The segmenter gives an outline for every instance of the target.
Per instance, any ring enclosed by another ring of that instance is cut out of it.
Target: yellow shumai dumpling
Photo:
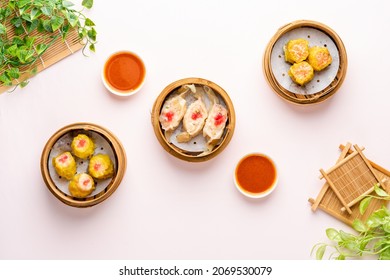
[[[325,47],[313,46],[315,47],[310,48],[309,51],[308,61],[315,71],[320,71],[324,69],[331,64],[332,60],[332,58],[330,54],[328,49]]]
[[[289,75],[294,82],[302,86],[309,82],[313,79],[314,75],[313,67],[308,63],[304,61],[303,62],[297,63],[291,66],[288,72]]]
[[[76,163],[71,153],[69,152],[65,152],[53,158],[52,162],[55,170],[59,176],[60,176],[68,180],[71,180],[76,173],[76,169],[77,169]]]
[[[95,184],[93,178],[89,175],[85,173],[81,173],[76,175],[75,175],[71,181],[70,181],[68,186],[70,192],[72,196],[80,198],[83,198],[91,194],[95,188]]]
[[[93,142],[87,135],[83,134],[80,134],[73,138],[71,145],[72,151],[74,155],[81,159],[86,159],[92,156],[94,152],[95,146]]]
[[[109,156],[105,154],[98,154],[93,156],[90,160],[88,168],[88,173],[93,177],[97,179],[106,179],[112,177],[114,173],[114,167],[112,162]]]
[[[308,57],[309,53],[309,43],[307,40],[303,39],[295,39],[297,40],[292,40],[288,41],[286,45],[284,47],[285,56],[285,60],[290,63],[298,63],[304,61]]]

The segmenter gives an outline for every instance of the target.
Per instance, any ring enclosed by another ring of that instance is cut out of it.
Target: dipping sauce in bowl
[[[145,67],[143,62],[141,58],[136,54],[132,52],[126,51],[120,51],[113,54],[109,57],[105,63],[103,70],[102,77],[103,82],[105,86],[110,92],[119,96],[126,96],[131,95],[137,92],[142,86],[144,82],[146,73]]]
[[[276,186],[278,177],[277,176],[277,170],[275,165],[271,158],[263,154],[258,153],[254,153],[245,156],[239,161],[236,167],[234,181],[237,188],[241,193],[248,197],[255,198],[260,198],[266,196],[272,192]]]

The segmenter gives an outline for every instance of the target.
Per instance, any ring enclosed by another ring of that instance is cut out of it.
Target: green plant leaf
[[[95,46],[95,44],[90,44],[89,49],[91,50],[89,51],[95,52],[96,51]]]
[[[86,17],[85,24],[87,26],[91,26],[89,27],[95,26],[95,24],[91,19],[87,18]]]
[[[364,223],[360,220],[359,219],[355,219],[353,222],[353,225],[352,225],[355,230],[359,232],[366,232],[368,229]]]
[[[83,0],[82,2],[82,6],[87,7],[85,8],[91,9],[93,5],[93,0]]]
[[[6,34],[6,27],[2,24],[0,22],[0,34]]]
[[[0,75],[0,82],[7,86],[12,84],[11,80],[9,78],[6,74],[5,71],[4,73]]]
[[[34,19],[34,20],[30,22],[26,22],[26,25],[28,33],[32,33],[38,26],[39,21],[38,19]]]
[[[25,7],[26,5],[31,3],[33,1],[31,0],[18,0],[17,3],[17,4],[19,8],[19,9]]]
[[[320,246],[319,246],[316,251],[316,258],[317,260],[321,260],[323,258],[327,245],[325,244]]]
[[[50,17],[52,15],[53,11],[53,9],[49,6],[44,6],[41,8],[41,12],[45,15]]]
[[[68,1],[62,1],[62,6],[66,8],[68,8],[74,6],[74,4],[72,2]]]
[[[35,7],[31,10],[30,15],[30,17],[31,21],[32,21],[38,18],[42,13],[42,11],[36,7]]]
[[[383,197],[388,197],[389,195],[388,193],[379,186],[377,185],[375,185],[374,190],[377,195]]]
[[[359,207],[359,211],[362,216],[366,211],[372,199],[372,197],[367,197],[365,198],[360,202]]]
[[[26,36],[24,39],[24,43],[27,48],[30,49],[33,45],[36,39],[36,37],[34,37]]]
[[[20,27],[22,23],[22,19],[19,17],[15,17],[10,20],[10,21],[12,25],[16,28]]]
[[[72,27],[74,27],[79,23],[79,19],[78,19],[77,15],[76,15],[72,12],[70,13],[68,13],[68,15],[67,19],[69,23]]]
[[[345,260],[346,259],[345,255],[341,254],[336,258],[334,259],[339,260]]]
[[[45,52],[48,47],[46,44],[40,43],[42,44],[38,44],[36,47],[36,51],[38,55],[40,55]]]
[[[9,78],[16,79],[18,79],[20,77],[20,73],[18,68],[14,67],[12,68],[11,68],[7,70],[6,69],[6,74],[7,74]]]
[[[332,228],[328,228],[327,230],[326,228],[326,234],[329,239],[333,241],[337,242],[341,241],[341,239],[338,231]]]
[[[19,45],[16,44],[12,45],[6,49],[6,54],[9,54],[11,56],[16,56],[17,54],[18,46]]]
[[[88,31],[87,34],[90,39],[95,42],[96,41],[96,37],[97,33],[95,29],[92,27],[91,30]]]
[[[58,30],[64,22],[64,18],[57,16],[52,16],[52,17],[50,21],[53,32],[54,31]]]
[[[390,234],[390,221],[387,221],[387,222],[383,224],[383,229],[385,232]]]
[[[29,81],[27,80],[25,80],[23,81],[18,85],[22,88],[23,88],[28,85]]]

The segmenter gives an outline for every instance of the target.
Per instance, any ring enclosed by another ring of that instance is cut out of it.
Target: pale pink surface
[[[319,169],[332,167],[339,155],[338,144],[350,141],[366,147],[365,155],[390,170],[390,131],[387,127],[390,120],[388,78],[390,37],[386,36],[390,22],[388,1],[377,1],[370,6],[368,2],[348,2],[329,0],[321,9],[312,1],[298,1],[301,8],[291,11],[290,1],[230,1],[194,1],[191,5],[186,1],[127,1],[97,1],[89,15],[97,25],[98,37],[97,53],[88,58],[79,53],[69,57],[36,76],[25,89],[0,96],[0,259],[309,259],[312,245],[326,240],[325,228],[332,227],[350,230],[345,225],[319,210],[313,214],[306,199],[316,196],[324,182],[318,179]],[[323,104],[309,107],[300,107],[289,104],[278,98],[267,84],[262,71],[262,58],[266,45],[279,27],[298,19],[313,19],[332,27],[344,41],[348,55],[348,68],[345,82],[335,96]],[[108,128],[122,141],[128,156],[128,168],[121,185],[107,201],[88,209],[73,208],[61,203],[47,189],[40,174],[40,156],[45,143],[55,131],[68,124],[81,121],[92,122]],[[225,151],[216,158],[204,163],[188,163],[172,157],[159,144],[152,129],[150,114],[153,103],[164,87],[176,80],[187,77],[199,77],[211,80],[226,90],[233,101],[237,116],[235,135]],[[122,48],[134,51],[144,59],[147,71],[145,86],[136,95],[123,99],[109,94],[99,78],[106,56]],[[234,188],[233,175],[235,165],[241,157],[251,152],[263,152],[272,157],[279,168],[279,184],[270,196],[260,201],[246,199]],[[64,112],[58,107],[70,109]]]

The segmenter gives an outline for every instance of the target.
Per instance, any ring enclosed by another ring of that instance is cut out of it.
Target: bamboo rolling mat
[[[76,29],[70,29],[64,41],[61,36],[60,36],[52,43],[41,57],[35,62],[31,68],[32,70],[35,66],[38,73],[66,57],[74,53],[83,48],[83,44],[80,41],[80,39]],[[31,36],[39,36],[34,43],[34,47],[43,43],[48,45],[51,40],[49,37],[44,38],[36,30],[31,33]],[[10,23],[6,24],[8,38],[12,38],[15,36],[14,31]],[[21,75],[17,82],[21,82],[24,80],[29,78],[28,75]],[[0,86],[0,93],[10,89],[10,87]],[[4,7],[7,3],[7,1],[0,1],[0,7]],[[61,35],[58,31],[49,35]],[[28,69],[28,67],[23,67],[19,69],[22,71]]]
[[[359,211],[359,203],[356,203],[350,207],[350,213],[347,211],[343,211],[344,206],[337,195],[327,182],[326,182],[315,200],[310,197],[309,201],[312,205],[312,210],[315,211],[317,207],[336,218],[345,223],[351,226],[355,219],[360,219],[364,221],[376,210],[385,205],[387,206],[388,202],[376,199],[372,200],[365,213],[362,216]],[[371,166],[376,178],[377,178],[387,192],[389,192],[390,188],[387,184],[381,182],[390,182],[390,171],[387,170],[371,161],[368,161]],[[357,152],[350,149],[351,145],[347,144],[345,147],[341,145],[342,153],[339,159],[338,164],[344,160],[348,155],[352,155]],[[360,174],[354,174],[358,177]],[[374,186],[372,185],[369,189]]]

